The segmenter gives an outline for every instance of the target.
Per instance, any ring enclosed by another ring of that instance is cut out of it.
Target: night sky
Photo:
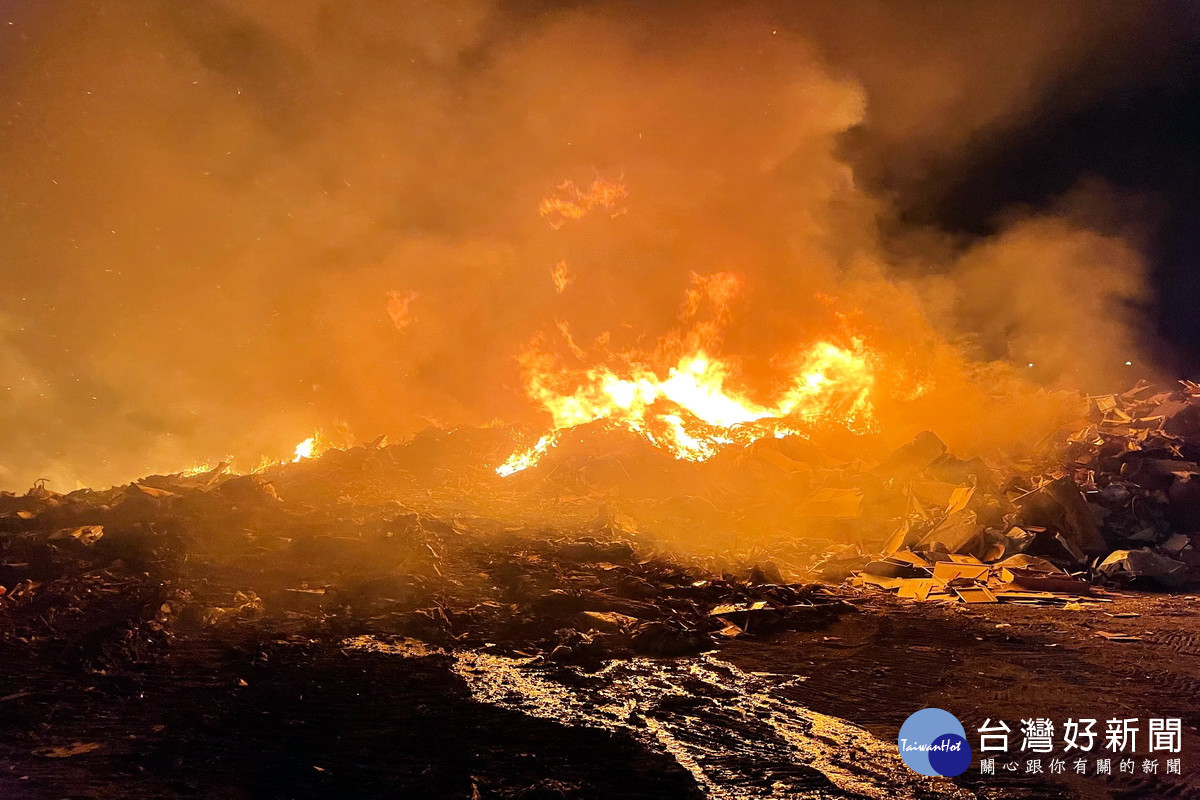
[[[903,217],[910,222],[929,223],[973,237],[994,234],[998,222],[1014,205],[1047,208],[1082,180],[1101,178],[1120,198],[1103,223],[1137,237],[1150,264],[1153,293],[1145,305],[1147,335],[1159,338],[1161,363],[1180,377],[1194,377],[1200,366],[1200,6],[1183,0],[1155,4],[1144,25],[1133,33],[1130,50],[1102,55],[1063,75],[1045,89],[1031,116],[1019,127],[977,135],[967,150],[905,185],[899,199]],[[1105,73],[1105,88],[1080,104],[1079,85],[1098,70]],[[883,186],[897,177],[881,176]]]

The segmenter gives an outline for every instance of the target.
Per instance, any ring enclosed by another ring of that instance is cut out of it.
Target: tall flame
[[[852,430],[866,431],[875,427],[871,395],[875,382],[874,363],[860,340],[851,338],[847,347],[820,340],[802,356],[772,403],[761,404],[734,385],[734,365],[713,354],[745,281],[738,272],[722,271],[709,274],[689,273],[689,283],[679,315],[680,329],[663,338],[653,354],[624,354],[615,365],[576,370],[562,369],[550,355],[533,349],[523,358],[528,393],[552,418],[552,428],[531,447],[513,454],[495,470],[506,477],[536,464],[543,455],[558,444],[564,430],[599,421],[632,432],[678,459],[703,462],[731,444],[746,444],[764,437],[803,433],[820,424],[836,423]],[[615,216],[625,213],[628,193],[623,183],[598,178],[585,188],[566,180],[538,205],[539,213],[556,229],[599,208]],[[586,362],[587,352],[576,342],[566,321],[556,323],[563,342],[575,358]],[[559,260],[550,274],[558,293],[571,281],[565,260]],[[606,333],[597,343],[608,343]]]
[[[730,444],[746,444],[761,438],[803,433],[818,425],[834,423],[858,432],[874,429],[874,415],[871,395],[875,380],[873,360],[858,339],[845,347],[819,341],[801,358],[785,389],[771,404],[760,404],[730,385],[733,369],[723,360],[700,350],[682,358],[662,375],[644,364],[631,364],[622,369],[600,367],[569,375],[535,363],[528,377],[528,392],[552,417],[552,429],[530,448],[514,454],[495,470],[504,477],[532,466],[557,443],[564,429],[602,420],[636,434],[680,460],[705,461]],[[573,387],[566,391],[558,389],[566,383]]]

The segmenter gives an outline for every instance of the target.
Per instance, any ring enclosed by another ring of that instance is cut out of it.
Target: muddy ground
[[[1195,700],[1200,694],[1200,623],[1195,596],[1129,594],[1117,597],[1103,612],[1090,605],[1079,611],[1002,604],[942,607],[877,598],[864,606],[864,613],[847,616],[820,631],[782,633],[767,642],[737,641],[723,648],[721,656],[746,669],[804,674],[808,678],[785,690],[806,707],[856,722],[882,738],[893,742],[904,719],[918,707],[940,707],[958,716],[970,734],[989,717],[1006,719],[1016,732],[1022,718],[1141,718],[1144,732],[1147,716],[1183,718],[1182,777],[1126,780],[1093,777],[1057,781],[1009,779],[1005,791],[995,792],[999,779],[979,778],[977,768],[967,772],[961,782],[986,797],[1200,797],[1200,771],[1196,760],[1187,756],[1199,747],[1200,711]],[[1144,636],[1140,642],[1111,642],[1096,635],[1096,629]],[[1119,619],[1105,613],[1137,612],[1140,617]]]

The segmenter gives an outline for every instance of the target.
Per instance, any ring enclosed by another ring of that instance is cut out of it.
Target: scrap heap
[[[867,557],[861,548],[845,548],[830,554],[821,571],[833,577],[853,572],[852,582],[896,591],[903,598],[968,602],[1067,603],[1092,594],[1094,584],[1113,584],[1163,590],[1178,589],[1200,575],[1200,385],[1184,381],[1176,391],[1159,391],[1144,381],[1123,394],[1089,397],[1089,424],[1066,438],[1057,467],[1025,479],[1016,474],[1005,480],[980,461],[957,460],[933,434],[924,433],[880,464],[873,473],[890,492],[906,494],[908,506],[902,527],[879,552]]]
[[[0,494],[0,629],[10,664],[39,651],[102,669],[162,652],[163,646],[182,637],[250,637],[342,640],[358,636],[411,637],[446,647],[482,648],[491,653],[538,657],[554,664],[581,664],[634,655],[676,656],[709,650],[721,636],[822,622],[851,609],[831,587],[783,585],[760,574],[726,575],[656,552],[614,513],[550,527],[526,526],[449,507],[463,496],[455,487],[433,503],[407,483],[420,470],[424,487],[447,461],[455,461],[465,438],[477,446],[489,439],[464,431],[453,437],[424,436],[394,449],[373,443],[248,475],[232,474],[224,463],[204,473],[150,476],[113,489],[59,494],[39,485],[23,495]],[[384,498],[404,493],[414,506]]]
[[[508,479],[493,472],[515,442],[516,432],[499,428],[430,432],[397,446],[376,442],[247,475],[230,474],[225,464],[195,475],[151,476],[111,490],[57,494],[40,485],[22,495],[0,493],[0,628],[9,642],[82,648],[80,659],[102,664],[119,651],[155,646],[187,631],[268,626],[302,635],[395,635],[575,663],[633,654],[670,655],[704,650],[727,638],[804,625],[850,610],[861,592],[887,591],[919,601],[1067,604],[1086,598],[1103,601],[1105,584],[1175,590],[1200,574],[1200,386],[1188,383],[1169,393],[1140,384],[1124,394],[1090,398],[1090,423],[1059,442],[1051,469],[959,459],[928,431],[875,464],[864,457],[875,446],[861,436],[819,444],[797,437],[763,439],[702,463],[675,459],[634,436],[583,426],[536,466]]]

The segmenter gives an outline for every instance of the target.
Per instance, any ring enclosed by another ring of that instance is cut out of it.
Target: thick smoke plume
[[[58,488],[107,483],[223,457],[284,456],[316,428],[404,434],[426,425],[540,420],[524,394],[519,359],[535,338],[566,329],[578,346],[647,347],[673,328],[693,275],[738,274],[740,288],[720,331],[722,352],[737,357],[747,385],[767,388],[782,360],[814,338],[850,329],[935,388],[910,403],[898,389],[880,410],[899,438],[933,424],[955,446],[978,450],[1045,433],[1070,404],[1033,390],[1033,382],[1077,388],[1104,382],[1135,352],[1136,303],[1145,297],[1143,266],[1134,246],[1068,216],[1015,216],[996,237],[971,242],[896,222],[895,196],[929,191],[931,177],[967,165],[974,136],[1027,123],[1048,86],[1088,64],[1105,67],[1079,91],[1097,91],[1136,56],[1133,36],[1153,8],[1135,3],[852,2],[696,4],[203,0],[91,4],[48,0],[5,7],[0,23],[0,428],[0,485],[20,489],[44,475]]]

